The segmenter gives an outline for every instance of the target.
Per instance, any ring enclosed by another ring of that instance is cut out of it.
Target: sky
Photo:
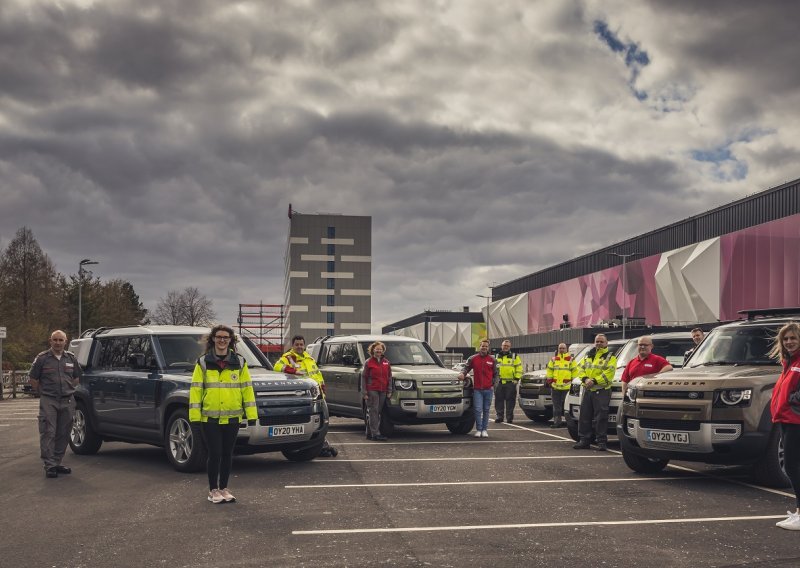
[[[62,274],[76,274],[81,258],[95,259],[94,277],[128,279],[151,311],[167,292],[193,285],[213,300],[220,322],[235,323],[239,303],[282,303],[288,210],[373,216],[373,329],[428,309],[481,309],[490,284],[502,283],[800,177],[800,68],[797,64],[800,3],[791,1],[447,0],[221,2],[217,0],[5,0],[0,6],[0,251],[26,225]]]

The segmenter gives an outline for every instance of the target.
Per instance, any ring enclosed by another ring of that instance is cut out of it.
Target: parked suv
[[[76,411],[69,444],[76,454],[95,454],[106,440],[153,444],[165,448],[167,457],[175,469],[184,473],[204,468],[207,455],[198,424],[188,421],[189,392],[194,366],[202,351],[208,328],[156,325],[104,328],[85,333],[82,338],[72,341],[71,347],[85,371],[76,394]],[[299,379],[272,371],[269,362],[249,340],[240,340],[235,347],[247,362],[254,388],[259,416],[257,426],[248,426],[246,421],[241,422],[235,450],[239,453],[282,452],[287,459],[294,461],[312,460],[319,455],[327,432],[329,419],[327,407],[316,382],[309,379]]]
[[[361,373],[368,356],[368,346],[377,340],[386,344],[386,356],[392,366],[394,392],[381,415],[380,432],[384,435],[390,435],[396,425],[432,424],[444,423],[453,434],[466,434],[473,428],[472,391],[458,377],[458,372],[445,368],[433,350],[424,341],[402,336],[349,335],[320,338],[308,347],[309,352],[316,360],[325,380],[327,402],[331,415],[367,419],[361,388]]]
[[[753,464],[753,476],[759,483],[777,487],[786,487],[789,481],[782,470],[782,449],[779,429],[771,423],[770,402],[773,389],[781,370],[778,362],[768,355],[777,332],[790,318],[775,315],[779,310],[750,311],[747,320],[724,325],[713,329],[692,355],[683,369],[659,377],[638,379],[630,383],[617,427],[625,462],[633,471],[651,473],[662,470],[670,460],[678,460],[732,465]]]
[[[524,373],[519,385],[519,406],[529,419],[538,422],[548,422],[553,416],[552,391],[546,380],[546,368]],[[570,354],[578,363],[588,351],[592,348],[594,344],[585,344],[581,343],[570,345]],[[578,349],[573,350],[574,346]]]

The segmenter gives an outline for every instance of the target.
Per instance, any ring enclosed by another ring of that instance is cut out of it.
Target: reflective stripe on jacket
[[[499,378],[503,383],[511,380],[520,380],[523,374],[523,366],[520,357],[512,352],[501,353],[501,351],[495,358],[497,362]]]
[[[220,424],[227,424],[232,420],[241,421],[243,413],[249,421],[258,419],[254,392],[248,368],[243,358],[231,350],[225,360],[224,369],[220,369],[213,351],[201,357],[195,366],[190,389],[189,422],[207,422],[209,418],[218,419]]]
[[[553,357],[548,363],[546,373],[546,377],[553,380],[552,387],[557,390],[569,390],[572,379],[577,378],[578,374],[578,369],[577,364],[573,357],[568,354],[559,354]]]
[[[579,368],[579,374],[583,383],[590,379],[595,380],[595,385],[589,389],[593,391],[605,389],[610,389],[614,377],[616,366],[616,357],[610,353],[607,348],[599,349],[593,348],[581,361]]]
[[[294,375],[302,375],[314,380],[321,385],[324,383],[324,378],[312,356],[307,351],[300,355],[291,350],[282,355],[273,367],[273,370]]]

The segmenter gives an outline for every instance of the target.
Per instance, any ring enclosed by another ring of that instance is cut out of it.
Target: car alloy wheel
[[[189,422],[180,417],[172,422],[169,433],[169,448],[172,456],[177,463],[184,464],[191,458],[194,442],[192,431]]]

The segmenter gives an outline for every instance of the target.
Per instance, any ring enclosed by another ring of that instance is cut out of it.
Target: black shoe
[[[588,449],[592,446],[587,442],[581,441],[573,446],[573,449],[579,450],[584,449]]]
[[[560,424],[551,424],[549,427],[549,428],[554,429],[560,428]]]
[[[496,417],[494,421],[496,423],[501,423],[503,422],[503,418],[501,417]]]
[[[71,468],[61,465],[57,465],[59,466],[55,466],[56,472],[59,474],[71,474]]]
[[[366,439],[368,440],[372,440],[373,438],[373,437],[370,433],[366,433]]]
[[[45,476],[48,478],[57,478],[58,476],[58,472],[56,467],[47,467],[49,468],[45,468]]]
[[[597,446],[596,450],[599,451],[607,451],[607,444],[605,443],[598,443]]]
[[[386,441],[389,439],[385,436],[381,435],[376,435],[378,436],[374,436],[373,439],[375,441]]]
[[[513,424],[513,418],[509,418],[507,421],[508,424]]]

